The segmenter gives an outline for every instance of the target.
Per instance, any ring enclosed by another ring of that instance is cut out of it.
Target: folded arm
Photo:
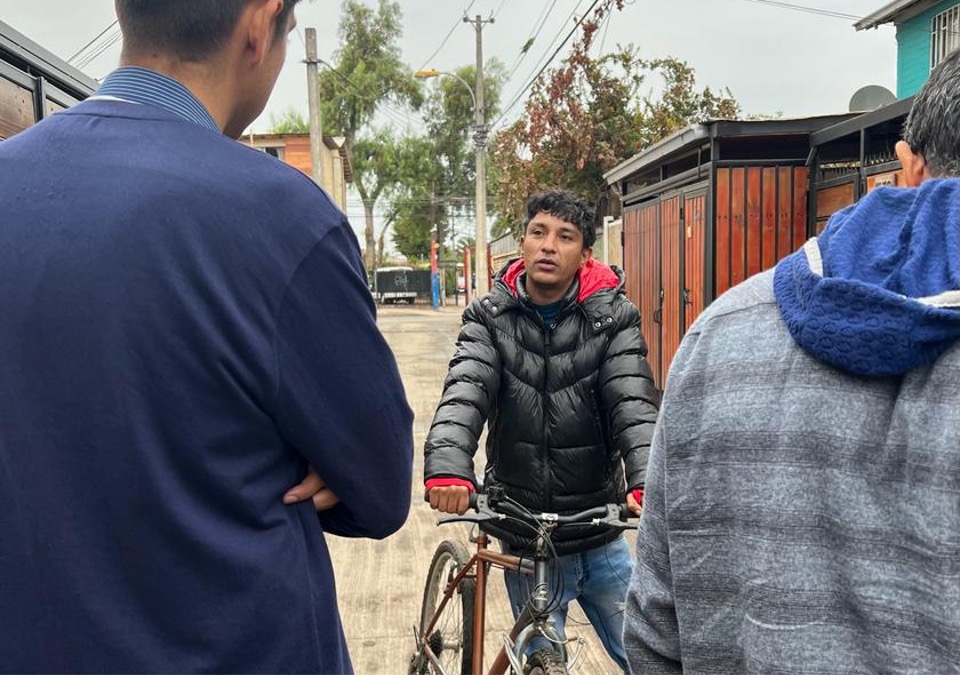
[[[324,493],[319,516],[325,531],[343,536],[385,537],[400,528],[409,512],[412,471],[412,413],[408,405],[395,359],[376,324],[375,308],[367,286],[356,239],[347,221],[329,232],[301,262],[286,290],[277,321],[278,390],[276,400],[276,421],[283,436],[312,466],[323,485],[315,494]]]

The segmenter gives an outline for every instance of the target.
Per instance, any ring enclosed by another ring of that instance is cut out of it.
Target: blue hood
[[[883,187],[873,191],[856,204],[834,215],[822,235],[776,265],[773,290],[782,316],[797,344],[816,358],[848,372],[871,376],[894,376],[933,362],[960,337],[960,190],[960,179],[927,180],[917,189]]]

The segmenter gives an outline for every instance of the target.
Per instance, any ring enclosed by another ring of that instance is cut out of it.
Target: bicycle
[[[441,518],[439,524],[458,522],[479,523],[512,519],[529,525],[539,532],[533,557],[522,557],[490,550],[488,536],[481,530],[472,540],[476,545],[476,551],[471,557],[462,542],[447,539],[438,546],[432,560],[425,585],[419,623],[414,628],[416,651],[411,659],[408,674],[413,675],[451,675],[455,673],[482,674],[486,593],[490,569],[494,567],[532,576],[534,589],[523,611],[510,630],[487,673],[491,675],[501,675],[507,672],[526,675],[562,675],[568,672],[568,653],[565,642],[558,634],[550,617],[550,561],[555,555],[550,537],[557,528],[572,524],[585,525],[621,530],[634,529],[636,525],[625,521],[633,515],[624,505],[607,504],[570,515],[547,513],[534,514],[500,493],[471,495],[470,507],[477,513]],[[537,650],[525,659],[526,646],[536,637],[545,637],[550,647]]]

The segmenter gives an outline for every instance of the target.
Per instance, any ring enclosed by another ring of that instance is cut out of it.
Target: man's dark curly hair
[[[583,235],[583,248],[592,248],[596,238],[596,211],[584,201],[568,190],[558,189],[552,189],[539,192],[530,197],[527,204],[527,224],[539,213],[546,213],[578,227]]]

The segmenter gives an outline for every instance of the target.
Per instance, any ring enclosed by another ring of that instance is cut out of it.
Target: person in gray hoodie
[[[672,366],[651,450],[635,565],[626,603],[625,646],[633,673],[825,673],[960,672],[960,250],[960,51],[940,64],[916,98],[897,147],[908,188],[879,188],[832,218],[824,232],[768,272],[749,279],[714,302],[686,336]]]

